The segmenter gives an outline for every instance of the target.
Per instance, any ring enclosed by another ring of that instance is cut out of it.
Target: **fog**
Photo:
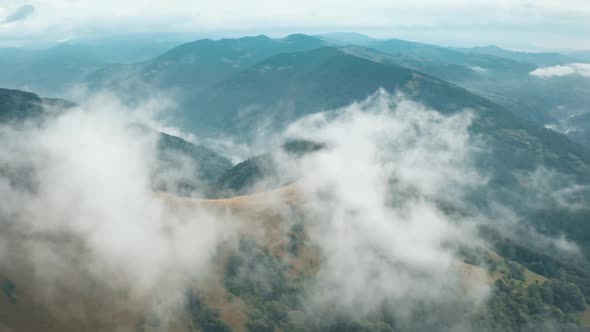
[[[391,96],[384,91],[379,91],[367,100],[334,112],[311,115],[291,125],[285,135],[326,143],[329,148],[301,159],[297,171],[302,172],[299,184],[305,198],[304,209],[313,221],[310,232],[311,240],[320,248],[323,260],[308,296],[313,310],[324,313],[360,317],[377,311],[386,303],[398,318],[414,319],[411,314],[426,303],[441,309],[449,303],[463,302],[475,311],[489,290],[485,279],[472,279],[471,287],[465,287],[466,281],[457,265],[460,259],[456,250],[460,245],[477,246],[480,242],[472,227],[474,223],[447,215],[438,205],[439,201],[462,201],[467,188],[485,184],[485,180],[473,168],[473,151],[477,149],[468,130],[474,116],[469,110],[450,116],[444,116],[402,96]]]
[[[102,96],[57,116],[45,119],[42,124],[32,123],[16,126],[4,126],[0,131],[4,143],[0,149],[0,158],[4,171],[0,180],[0,191],[3,198],[0,208],[0,217],[5,227],[0,240],[7,256],[2,265],[7,273],[18,273],[20,265],[30,265],[29,272],[34,284],[47,285],[49,303],[54,303],[61,295],[55,295],[55,290],[70,287],[75,290],[77,278],[87,278],[90,283],[96,282],[107,290],[111,286],[121,291],[123,306],[148,296],[167,299],[183,296],[186,280],[197,279],[208,271],[211,259],[218,243],[231,234],[231,224],[198,206],[179,208],[164,201],[153,192],[150,181],[153,166],[156,161],[157,132],[135,130],[132,125],[150,120],[152,106],[130,110],[108,97]],[[68,317],[67,309],[59,313]]]
[[[306,230],[311,246],[318,249],[320,263],[300,298],[312,317],[324,319],[342,317],[364,318],[384,310],[401,322],[411,322],[421,309],[434,308],[433,322],[440,319],[458,328],[467,328],[470,316],[479,310],[489,294],[490,282],[482,268],[465,268],[460,252],[462,248],[480,248],[485,244],[476,231],[477,225],[495,221],[469,203],[468,194],[487,185],[487,176],[476,168],[476,157],[486,146],[469,132],[476,115],[470,109],[445,116],[401,95],[391,95],[382,90],[367,99],[343,108],[303,117],[275,136],[283,139],[305,139],[326,144],[325,149],[297,158],[280,153],[273,155],[283,177],[296,179],[298,198],[295,203],[304,213]],[[137,123],[174,132],[174,127],[161,121],[157,100],[130,109],[109,96],[92,97],[66,112],[22,124],[6,124],[1,127],[0,172],[0,219],[6,230],[0,236],[0,265],[7,271],[27,270],[33,283],[45,286],[47,302],[56,304],[73,273],[124,295],[116,300],[121,307],[142,302],[141,308],[164,315],[183,303],[183,290],[212,274],[219,273],[218,251],[223,247],[235,247],[237,239],[244,235],[242,214],[216,209],[196,199],[173,200],[172,196],[154,192],[150,177],[157,158],[157,132],[131,129]],[[577,252],[578,248],[563,236],[550,240],[565,251]],[[168,174],[170,178],[190,176],[196,166],[189,163],[185,167]],[[280,198],[268,193],[266,204],[278,210],[286,208]],[[551,190],[553,184],[538,180],[530,179],[533,190]],[[510,217],[510,209],[505,206],[504,222],[516,222],[518,217]],[[563,203],[568,190],[554,193],[556,201]],[[469,213],[449,213],[449,206]],[[265,233],[264,229],[250,229],[251,233]],[[77,315],[64,309],[59,314]]]

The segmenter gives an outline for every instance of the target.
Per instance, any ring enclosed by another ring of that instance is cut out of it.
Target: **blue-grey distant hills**
[[[588,149],[556,131],[543,128],[543,119],[553,119],[549,106],[563,103],[565,97],[570,105],[584,106],[584,77],[561,77],[556,80],[536,78],[530,74],[538,65],[495,55],[481,54],[481,50],[459,50],[405,41],[361,39],[363,46],[343,46],[330,39],[322,39],[304,35],[292,35],[278,40],[262,36],[236,39],[204,40],[183,44],[148,61],[133,64],[107,67],[88,76],[86,82],[92,90],[113,92],[130,101],[146,98],[152,93],[170,93],[176,103],[177,124],[185,130],[201,136],[235,137],[246,142],[259,130],[279,131],[293,121],[305,115],[337,108],[368,97],[381,88],[391,93],[399,92],[440,112],[448,114],[466,109],[472,110],[477,115],[471,131],[487,145],[479,161],[482,172],[490,175],[490,191],[472,197],[483,202],[489,193],[515,206],[524,198],[516,185],[518,175],[543,167],[571,177],[579,184],[590,184],[590,153]],[[214,165],[226,164],[211,179],[212,184],[232,166],[226,163],[210,163]],[[584,116],[572,117],[580,128],[585,125]],[[577,80],[581,84],[567,85],[569,80]],[[588,200],[584,193],[579,200]]]
[[[202,90],[224,79],[264,60],[269,57],[277,54],[310,50],[324,45],[323,41],[304,35],[291,35],[284,38],[273,39],[266,36],[246,37],[238,39],[225,39],[217,40],[205,39],[180,45],[148,61],[130,65],[113,65],[100,70],[87,77],[86,82],[92,91],[113,90],[123,94],[134,94],[149,95],[156,91],[163,90],[173,94],[181,100]]]
[[[562,77],[555,80],[539,78],[529,74],[541,65],[551,65],[574,60],[562,56],[527,54],[486,49],[460,50],[398,40],[375,40],[355,36],[361,45],[334,42],[334,38],[316,38],[300,34],[281,39],[273,39],[263,36],[220,41],[204,40],[182,45],[150,61],[134,65],[108,68],[90,76],[88,82],[92,88],[113,90],[134,95],[135,91],[171,91],[177,104],[179,123],[185,130],[207,136],[236,137],[246,141],[260,130],[280,131],[284,126],[305,115],[341,107],[366,98],[382,88],[392,93],[402,92],[408,97],[446,114],[468,109],[474,110],[476,118],[471,131],[487,145],[479,160],[480,171],[491,176],[489,186],[485,192],[474,193],[470,199],[484,204],[487,199],[497,199],[517,208],[524,207],[527,194],[518,187],[518,175],[533,172],[540,166],[571,177],[579,184],[590,184],[590,153],[588,148],[555,131],[544,128],[545,124],[560,121],[564,115],[553,109],[567,101],[567,112],[583,111],[586,85],[583,77]],[[262,158],[242,164],[224,177],[225,181],[248,182],[251,177],[248,172],[259,173]],[[587,203],[589,193],[581,192],[577,199]],[[523,61],[531,57],[535,63]],[[590,232],[584,232],[585,236],[590,239]]]
[[[322,40],[339,45],[354,45],[375,50],[390,56],[392,60],[407,67],[418,70],[462,86],[503,106],[520,117],[534,122],[541,126],[548,125],[556,129],[561,122],[571,122],[570,118],[590,112],[590,78],[574,75],[561,77],[545,78],[535,76],[530,73],[538,68],[590,61],[583,51],[564,54],[553,52],[521,52],[507,50],[494,46],[467,48],[450,48],[395,39],[376,39],[353,33],[336,33],[319,36]],[[586,132],[589,128],[579,128],[578,134],[570,137],[584,142],[588,142],[588,136],[581,137],[580,132]]]
[[[236,74],[277,54],[308,51],[324,46],[356,46],[365,53],[371,50],[400,65],[457,84],[504,107],[520,117],[567,134],[573,139],[585,144],[590,141],[589,129],[584,122],[574,121],[590,111],[590,79],[579,75],[546,78],[530,75],[537,68],[590,61],[587,51],[573,51],[565,53],[549,52],[524,52],[507,50],[493,45],[469,48],[452,48],[395,39],[377,39],[354,33],[332,33],[315,37],[299,34],[276,39],[262,36],[215,40],[204,39],[175,46],[179,39],[118,38],[83,41],[69,41],[44,50],[9,48],[0,49],[0,86],[35,92],[47,96],[59,97],[79,84],[90,87],[91,91],[115,91],[121,98],[131,101],[161,94],[171,98],[181,106],[180,113],[184,112],[185,107],[191,108],[192,104],[186,104],[185,100]]]
[[[364,99],[383,89],[393,94],[397,92],[445,115],[468,110],[475,115],[470,132],[481,148],[474,152],[476,171],[489,180],[484,187],[474,188],[461,202],[437,200],[442,213],[479,217],[481,211],[495,220],[477,230],[486,242],[477,250],[457,247],[458,265],[474,278],[478,270],[489,276],[490,299],[468,330],[518,331],[549,322],[577,331],[576,323],[585,319],[590,298],[590,270],[587,258],[590,252],[590,153],[585,128],[590,128],[587,79],[582,75],[542,78],[531,74],[535,69],[582,61],[570,55],[515,52],[493,47],[455,49],[394,39],[380,40],[357,34],[339,33],[315,37],[297,34],[275,40],[265,36],[190,42],[126,64],[110,65],[99,52],[62,45],[51,51],[51,62],[25,57],[26,51],[13,49],[0,52],[0,66],[21,58],[23,72],[37,68],[29,73],[40,86],[53,83],[61,89],[82,82],[93,92],[108,91],[131,103],[164,96],[172,99],[178,127],[203,137],[236,138],[247,145],[262,131],[278,132],[299,118],[314,113],[333,110]],[[186,207],[214,205],[225,215],[231,209],[257,221],[255,231],[266,236],[254,239],[243,236],[238,247],[215,255],[216,272],[219,276],[219,295],[209,298],[189,288],[182,309],[170,315],[189,330],[218,331],[243,330],[262,331],[394,331],[452,330],[462,313],[453,303],[444,303],[445,310],[430,310],[427,303],[405,324],[388,318],[386,309],[360,322],[345,316],[333,321],[314,318],[297,300],[307,292],[303,282],[317,271],[322,258],[306,233],[323,220],[305,215],[304,206],[295,195],[298,180],[279,166],[274,157],[289,155],[287,164],[306,154],[330,150],[329,144],[299,140],[287,142],[235,165],[214,150],[134,123],[127,126],[138,134],[157,137],[157,156],[152,171],[152,188],[181,195],[199,192],[206,197],[224,198],[212,201],[177,200],[173,195],[164,195]],[[35,294],[19,270],[19,264],[8,264],[0,273],[2,293],[0,325],[24,331],[51,330],[68,331],[101,330],[92,325],[56,321],[33,301]],[[65,100],[41,98],[35,93],[0,88],[0,127],[53,116],[75,105]],[[117,324],[128,323],[138,329],[160,328],[157,314],[111,315],[108,304],[100,306],[109,324],[103,330],[114,330]],[[34,191],[34,170],[0,163],[0,174],[12,186],[20,185]],[[546,185],[562,192],[534,193],[519,180],[537,174],[531,181]],[[228,302],[244,319],[229,319],[208,304]],[[275,201],[286,193],[285,209],[256,210],[253,204],[262,201]],[[566,239],[574,239],[581,249],[574,254],[557,248]],[[99,287],[83,287],[93,301],[110,295]],[[289,231],[282,241],[261,240],[283,226]],[[514,232],[505,230],[505,218],[519,218]],[[555,242],[540,244],[537,232],[551,237]],[[543,127],[548,124],[565,128],[564,134]],[[566,202],[553,202],[552,197],[568,194]],[[6,247],[19,249],[17,237]],[[401,190],[399,196],[412,195],[411,190]],[[14,80],[18,75],[14,73],[5,80]],[[455,246],[447,241],[440,246]],[[85,274],[75,273],[77,280]]]
[[[124,99],[144,98],[160,94],[170,97],[178,104],[179,114],[188,116],[189,124],[192,116],[197,117],[202,104],[210,101],[196,102],[204,95],[207,100],[221,81],[230,80],[275,55],[309,51],[322,47],[346,48],[348,53],[382,63],[396,64],[460,86],[501,106],[522,118],[567,134],[573,139],[583,143],[590,141],[586,133],[590,130],[584,123],[572,123],[576,119],[589,111],[590,99],[590,79],[577,75],[547,78],[530,75],[535,70],[542,67],[584,62],[583,57],[577,58],[574,54],[520,52],[507,50],[494,46],[467,48],[450,48],[395,39],[376,39],[353,33],[334,33],[315,37],[299,34],[277,39],[262,36],[215,40],[206,39],[180,45],[148,61],[134,64],[108,66],[87,76],[83,82],[94,91],[115,91]],[[226,119],[210,104],[212,117]],[[251,96],[251,98],[274,98],[270,92],[264,95]],[[571,130],[567,128],[576,128],[576,134]],[[279,117],[284,114],[273,114]]]
[[[515,168],[532,170],[541,163],[587,179],[590,159],[587,149],[570,141],[564,136],[527,120],[546,117],[546,113],[531,102],[538,93],[537,87],[549,89],[555,84],[547,80],[541,80],[529,74],[537,65],[495,56],[397,40],[365,40],[362,46],[328,46],[333,41],[304,35],[292,35],[282,39],[272,39],[264,36],[218,40],[202,40],[181,45],[147,62],[107,68],[90,75],[87,83],[94,88],[133,94],[136,88],[158,91],[162,89],[173,91],[179,114],[179,123],[185,130],[203,135],[233,136],[245,139],[262,126],[276,130],[302,116],[347,105],[356,100],[362,100],[381,88],[393,93],[399,91],[414,99],[442,112],[454,112],[467,108],[475,110],[477,118],[474,130],[486,137],[497,154],[503,156],[497,171]],[[530,96],[526,93],[531,88],[509,80],[515,77],[535,83]],[[548,100],[564,98],[561,94],[545,92],[544,98]],[[571,92],[572,103],[580,102],[579,94]],[[517,91],[504,86],[512,84],[519,87]],[[506,94],[495,99],[495,94],[505,90]],[[483,88],[488,89],[486,93],[476,93]],[[515,93],[519,100],[511,99]]]
[[[26,90],[48,96],[62,96],[79,83],[89,74],[106,66],[117,63],[133,63],[150,59],[173,47],[179,41],[171,40],[147,39],[136,37],[113,37],[85,40],[75,40],[67,41],[45,49],[7,48],[0,48],[0,87]]]

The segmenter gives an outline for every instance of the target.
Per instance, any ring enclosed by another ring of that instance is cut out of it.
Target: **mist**
[[[182,134],[158,115],[160,105],[156,100],[130,108],[109,95],[94,96],[72,108],[39,121],[4,124],[0,130],[0,137],[5,143],[0,148],[0,191],[3,199],[0,205],[0,220],[6,229],[0,236],[0,265],[17,277],[29,270],[31,282],[44,290],[43,302],[57,304],[67,288],[80,292],[88,287],[111,296],[104,305],[139,313],[155,313],[165,322],[172,322],[184,303],[184,291],[218,274],[224,252],[238,250],[238,240],[249,236],[260,242],[287,242],[290,210],[295,206],[303,212],[307,246],[318,252],[318,261],[298,298],[310,325],[346,317],[361,319],[386,314],[401,328],[411,325],[425,309],[434,312],[421,326],[434,328],[439,323],[451,329],[470,329],[473,317],[484,307],[492,288],[486,268],[465,265],[462,250],[483,250],[486,241],[478,234],[477,225],[495,222],[493,216],[473,205],[468,196],[486,187],[489,175],[477,168],[477,158],[486,146],[469,130],[477,115],[468,108],[447,116],[398,94],[394,96],[381,89],[368,98],[345,107],[303,117],[276,134],[277,140],[303,139],[324,144],[324,149],[296,157],[280,152],[272,156],[282,178],[287,178],[297,197],[286,202],[281,190],[262,193],[246,205],[230,200],[195,199],[206,186],[196,188],[186,199],[153,190],[153,170],[157,160],[157,131],[137,130],[138,124]],[[541,196],[555,187],[543,169],[522,180]],[[179,157],[183,166],[166,174],[169,182],[191,176],[198,166]],[[562,235],[553,240],[537,234],[537,238],[570,253],[579,254],[579,248]],[[54,314],[66,319],[85,320],[90,313],[76,307],[60,307]],[[564,188],[548,198],[566,206],[572,189]],[[517,223],[516,213],[504,206],[502,216],[507,225]],[[262,210],[278,217],[267,222]],[[271,221],[273,230],[262,228]],[[191,140],[200,141],[197,132]],[[236,142],[230,136],[225,142]]]
[[[32,271],[33,284],[46,286],[48,303],[55,303],[60,297],[58,289],[77,289],[76,283],[96,283],[105,289],[117,289],[114,302],[122,307],[136,305],[140,300],[152,304],[163,299],[170,302],[181,300],[188,280],[197,280],[209,271],[211,258],[218,244],[231,235],[232,226],[224,219],[199,206],[178,207],[156,195],[150,182],[153,168],[157,158],[157,137],[156,132],[135,129],[134,124],[152,121],[151,106],[128,109],[109,97],[100,96],[57,116],[44,119],[42,123],[33,122],[22,125],[3,126],[0,132],[3,142],[0,153],[3,170],[0,186],[3,199],[0,209],[0,217],[5,228],[0,238],[3,251],[2,264],[6,271],[14,272],[17,278],[21,266]],[[84,318],[65,309],[58,314],[69,319]],[[189,176],[191,169],[175,176]],[[25,182],[18,179],[20,173],[25,178]]]
[[[444,116],[400,95],[392,96],[382,90],[366,100],[336,111],[311,115],[296,122],[287,129],[285,135],[325,143],[327,148],[303,158],[298,163],[295,172],[300,172],[301,180],[297,182],[304,198],[303,209],[308,214],[311,241],[320,248],[322,262],[307,295],[311,312],[321,312],[320,317],[341,316],[363,318],[386,307],[400,320],[413,320],[415,312],[427,302],[441,309],[452,302],[461,302],[475,311],[485,298],[488,290],[485,278],[469,280],[471,287],[465,287],[465,277],[458,268],[460,259],[456,250],[460,245],[477,246],[480,241],[471,224],[464,220],[447,215],[437,203],[441,200],[461,201],[468,188],[486,183],[473,168],[473,144],[468,129],[474,116],[469,110],[450,116]]]

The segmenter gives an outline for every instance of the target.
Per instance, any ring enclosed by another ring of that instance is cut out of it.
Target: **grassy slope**
[[[35,284],[29,274],[33,271],[14,265],[2,266],[0,270],[8,274],[3,277],[16,281],[18,298],[17,303],[12,303],[6,293],[0,295],[0,331],[40,331],[45,330],[70,331],[110,331],[119,328],[136,329],[141,323],[146,307],[145,303],[134,303],[133,309],[117,305],[118,297],[124,292],[114,289],[104,289],[97,286],[72,264],[72,280],[60,282],[58,301],[48,307],[41,294],[47,291],[42,285]],[[294,282],[301,274],[313,274],[319,263],[319,252],[311,246],[305,245],[297,256],[288,252],[288,223],[285,222],[284,208],[299,204],[303,200],[295,183],[272,191],[223,199],[206,200],[180,197],[165,193],[155,193],[161,199],[179,209],[207,208],[215,213],[226,215],[230,211],[232,215],[240,217],[234,219],[237,230],[243,235],[254,239],[265,246],[273,256],[281,258],[288,266],[287,279]],[[235,331],[244,331],[249,318],[250,307],[245,300],[230,293],[223,283],[224,267],[228,257],[238,249],[231,246],[222,249],[216,259],[216,267],[207,277],[192,285],[195,289],[199,289],[210,307],[219,311],[221,319]],[[484,279],[491,285],[497,279],[510,279],[506,265],[509,261],[492,251],[487,250],[487,255],[499,264],[496,272],[490,274],[486,268],[457,261],[457,267],[465,277],[466,286]],[[549,279],[524,268],[525,281],[515,281],[527,287],[537,282],[544,283]],[[168,331],[188,331],[187,317],[180,314],[168,324]],[[64,320],[57,319],[55,310],[79,314]],[[590,321],[590,310],[580,317],[582,322]],[[153,330],[152,326],[145,324],[145,331]]]

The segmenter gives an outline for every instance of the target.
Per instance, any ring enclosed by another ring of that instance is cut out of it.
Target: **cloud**
[[[483,212],[470,210],[470,214],[449,213],[448,207],[469,209],[468,196],[476,189],[488,190],[485,177],[478,172],[476,158],[485,147],[469,132],[476,115],[469,109],[447,116],[398,94],[393,96],[382,90],[367,99],[337,110],[309,115],[290,125],[280,136],[284,139],[302,138],[327,144],[325,149],[296,159],[280,153],[273,157],[286,178],[298,178],[297,185],[305,227],[310,246],[320,252],[316,273],[306,276],[304,306],[312,318],[331,319],[341,317],[363,318],[378,312],[392,316],[398,325],[422,323],[425,310],[429,314],[424,326],[442,321],[448,329],[469,328],[471,315],[483,307],[490,290],[484,267],[469,267],[482,273],[463,274],[460,248],[479,248],[484,245],[475,228],[481,220],[512,222],[518,220],[511,210],[488,218]],[[156,137],[149,131],[128,130],[131,122],[171,129],[157,120],[158,101],[149,101],[130,110],[106,94],[86,99],[77,107],[38,123],[0,126],[0,224],[0,266],[3,272],[26,275],[52,299],[49,305],[63,315],[90,315],[71,303],[66,308],[55,304],[61,297],[73,301],[89,289],[100,289],[95,301],[111,295],[118,306],[136,308],[141,312],[164,311],[182,303],[183,290],[222,270],[214,264],[223,264],[220,247],[236,248],[236,239],[243,229],[268,236],[289,238],[287,232],[276,227],[278,218],[270,217],[273,229],[246,223],[242,216],[227,209],[221,213],[191,200],[153,192],[149,180],[156,158]],[[545,199],[569,206],[578,189],[560,185],[569,183],[543,169],[518,179],[522,186],[544,198],[546,191],[554,194]],[[578,247],[563,235],[549,239],[535,233],[532,237],[571,255],[579,252]],[[271,195],[261,196],[277,215],[284,212]],[[252,219],[265,219],[253,209],[247,211]],[[178,178],[193,173],[180,167]],[[553,187],[565,189],[553,193]]]
[[[19,7],[11,14],[6,17],[3,21],[3,23],[10,23],[23,20],[27,18],[32,15],[35,11],[35,7],[29,4],[25,5],[23,5]]]
[[[471,289],[464,291],[465,281],[456,265],[461,261],[455,250],[459,245],[474,246],[480,243],[467,220],[449,216],[436,204],[441,200],[460,201],[471,187],[482,185],[485,181],[474,170],[472,151],[476,150],[468,130],[474,115],[468,111],[447,117],[401,96],[392,96],[381,90],[371,98],[336,111],[307,116],[289,127],[285,135],[326,143],[328,148],[304,158],[295,168],[302,178],[298,183],[305,198],[304,208],[311,240],[320,249],[323,261],[308,293],[308,307],[325,319],[339,315],[356,318],[385,310],[401,321],[413,321],[418,309],[425,303],[436,308],[433,312],[445,312],[450,303],[467,311],[476,310],[485,298],[488,290],[485,280],[475,280]],[[454,317],[458,326],[464,317]]]
[[[129,123],[154,123],[155,116],[143,108],[158,108],[151,103],[130,110],[108,96],[98,96],[83,102],[77,107],[38,124],[0,127],[0,137],[4,143],[0,148],[0,221],[4,227],[0,239],[0,266],[17,276],[27,276],[51,300],[47,306],[58,308],[60,317],[73,318],[67,315],[87,315],[82,306],[55,306],[60,297],[75,301],[97,284],[102,293],[95,301],[110,300],[108,307],[137,307],[145,312],[170,310],[170,304],[181,304],[182,290],[205,278],[219,260],[218,249],[222,244],[230,247],[240,229],[240,216],[227,211],[221,214],[198,204],[184,205],[183,200],[152,192],[149,173],[155,161],[155,136],[148,132],[129,130]],[[328,149],[304,157],[298,161],[282,156],[277,157],[287,174],[302,177],[296,184],[301,192],[307,232],[313,246],[319,248],[322,262],[305,299],[310,309],[329,308],[328,316],[349,313],[360,316],[369,314],[385,305],[400,320],[410,321],[423,302],[440,309],[460,307],[475,311],[485,299],[488,289],[485,278],[468,280],[473,286],[465,290],[465,278],[457,267],[461,260],[456,250],[458,245],[475,246],[481,243],[467,220],[447,215],[438,205],[439,200],[460,200],[470,187],[481,185],[482,179],[473,171],[472,156],[474,149],[468,129],[474,116],[468,111],[447,117],[412,101],[380,91],[375,96],[340,110],[313,115],[302,119],[289,127],[283,136],[304,138],[327,143]]]
[[[298,160],[275,158],[283,174],[292,172],[302,179],[297,182],[303,194],[307,228],[312,243],[319,248],[322,260],[316,276],[311,279],[305,302],[310,311],[326,320],[348,317],[362,319],[376,312],[388,312],[399,322],[416,322],[418,310],[428,307],[432,321],[447,322],[449,330],[469,326],[471,314],[477,312],[485,302],[489,291],[485,270],[466,279],[458,267],[462,260],[456,247],[474,248],[485,245],[474,229],[481,224],[499,228],[507,238],[514,237],[533,248],[573,260],[581,259],[581,250],[577,244],[563,234],[549,236],[535,231],[534,224],[525,224],[522,214],[541,207],[554,206],[574,210],[583,208],[578,201],[581,192],[588,189],[577,186],[574,179],[542,167],[533,172],[517,176],[518,182],[510,189],[512,194],[521,196],[521,200],[502,203],[490,196],[483,206],[473,202],[472,193],[491,191],[484,172],[476,166],[478,158],[490,150],[469,132],[476,115],[468,109],[453,115],[443,115],[401,95],[391,96],[383,90],[368,99],[338,110],[306,116],[288,127],[285,136],[326,143],[327,148]],[[450,213],[442,206],[463,211],[457,214]]]
[[[31,4],[44,13],[24,28],[0,30],[0,39],[14,40],[19,39],[29,43],[33,39],[57,40],[73,35],[79,36],[99,34],[109,34],[125,31],[130,33],[145,32],[167,32],[210,33],[214,35],[237,35],[267,33],[282,35],[295,32],[359,31],[379,36],[398,37],[441,43],[455,43],[458,38],[465,44],[513,44],[538,43],[544,46],[566,43],[572,48],[590,47],[585,37],[590,16],[590,6],[584,0],[568,0],[557,3],[547,0],[531,2],[524,0],[511,1],[423,0],[411,2],[372,0],[361,2],[351,0],[341,1],[328,0],[316,1],[307,0],[280,4],[267,0],[258,0],[238,3],[229,0],[196,2],[187,0],[174,1],[174,7],[165,1],[122,1],[106,0],[100,4],[87,0],[74,1],[64,0],[32,0]],[[7,3],[19,3],[13,0]]]
[[[573,63],[566,65],[558,65],[549,67],[545,67],[539,68],[531,72],[530,71],[530,75],[536,76],[542,78],[546,78],[561,77],[575,75],[585,77],[590,77],[590,64],[582,63]]]
[[[484,73],[488,71],[488,70],[482,67],[476,66],[472,66],[474,67],[470,67],[470,69],[476,72],[480,73]]]
[[[97,301],[110,301],[108,307],[132,307],[148,311],[157,309],[164,302],[173,302],[183,297],[187,279],[198,280],[208,274],[211,258],[220,242],[233,234],[229,216],[221,217],[201,206],[178,204],[154,192],[150,182],[152,171],[157,158],[157,135],[154,131],[135,130],[131,124],[153,121],[154,114],[145,110],[156,106],[148,104],[130,110],[108,96],[97,96],[66,112],[38,123],[0,126],[0,136],[4,143],[0,149],[0,219],[3,229],[0,239],[0,248],[11,248],[0,256],[0,262],[3,272],[13,276],[20,285],[32,285],[29,291],[38,291],[39,300],[47,293],[46,306],[51,309],[62,296],[74,301],[57,312],[60,318],[85,319],[84,305],[73,305],[93,292],[86,284],[100,285],[106,294],[96,295]],[[182,176],[193,176],[193,170],[187,170]],[[150,303],[160,303],[153,309]]]

